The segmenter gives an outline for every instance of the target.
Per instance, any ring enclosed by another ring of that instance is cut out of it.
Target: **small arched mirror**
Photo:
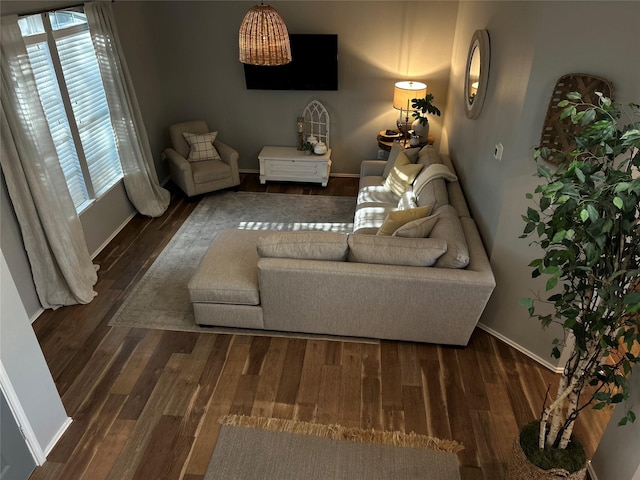
[[[486,93],[489,72],[490,56],[490,51],[489,36],[487,30],[476,30],[473,35],[470,46],[467,61],[465,73],[464,98],[465,112],[468,118],[473,119],[477,118],[481,111],[484,101]]]

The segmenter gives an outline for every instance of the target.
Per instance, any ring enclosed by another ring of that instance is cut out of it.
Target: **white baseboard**
[[[131,215],[126,218],[121,224],[98,248],[91,256],[92,260],[99,254],[118,233],[138,214],[135,210]]]
[[[58,442],[62,436],[73,422],[73,420],[71,417],[67,417],[66,421],[63,424],[47,446],[44,451],[46,457],[48,456]]]
[[[20,430],[21,430],[27,446],[36,464],[39,466],[43,465],[46,460],[46,455],[39,442],[37,437],[23,408],[16,392],[2,363],[0,361],[0,388]]]
[[[598,478],[592,466],[592,464],[590,460],[587,463],[587,470],[591,479],[592,480],[598,480]]]
[[[29,320],[32,325],[42,313],[44,313],[44,309],[42,308],[41,308],[35,312],[30,318]]]
[[[479,322],[478,327],[484,330],[493,336],[499,339],[510,346],[542,365],[550,370],[555,373],[563,373],[563,368],[553,364],[547,360],[532,352],[526,349],[500,333],[489,327]]]

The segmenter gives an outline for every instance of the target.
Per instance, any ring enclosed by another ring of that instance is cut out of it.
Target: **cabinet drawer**
[[[279,176],[286,175],[316,175],[326,171],[327,165],[326,161],[322,162],[287,160],[265,160],[265,166],[266,174]]]

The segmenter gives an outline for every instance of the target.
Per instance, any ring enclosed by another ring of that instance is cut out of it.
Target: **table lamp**
[[[399,130],[403,135],[405,144],[408,136],[409,124],[409,113],[411,109],[411,100],[415,98],[421,98],[426,96],[427,85],[423,83],[415,81],[401,81],[396,83],[394,88],[393,107],[396,109],[400,110],[400,116],[397,122],[397,126]],[[402,112],[406,112],[404,116]]]

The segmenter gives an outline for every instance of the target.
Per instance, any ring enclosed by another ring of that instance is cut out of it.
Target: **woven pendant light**
[[[239,58],[242,63],[257,65],[264,65],[271,66],[287,64],[292,61],[288,30],[282,18],[272,6],[261,4],[251,8],[245,16],[240,27],[239,36]]]

